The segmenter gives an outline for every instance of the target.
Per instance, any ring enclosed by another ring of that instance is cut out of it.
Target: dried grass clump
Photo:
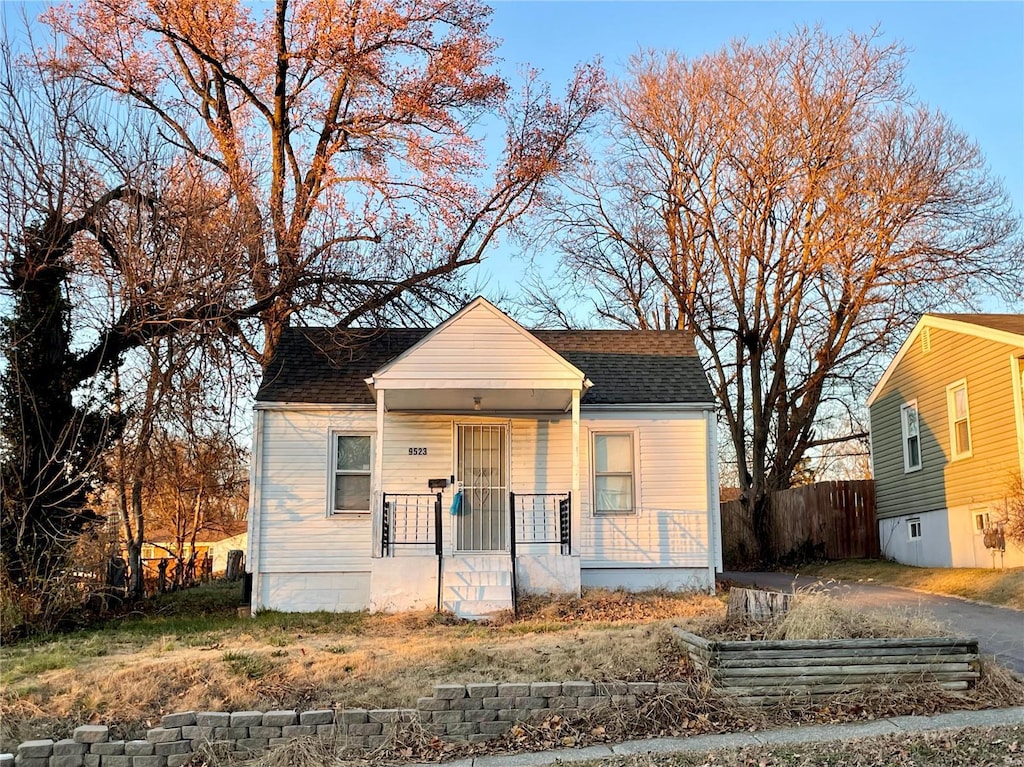
[[[819,592],[801,592],[796,595],[789,611],[779,619],[769,622],[764,629],[764,638],[770,640],[856,639],[863,638],[907,638],[948,635],[949,631],[939,623],[918,613],[902,610],[862,610]]]
[[[769,619],[733,621],[723,618],[714,618],[694,621],[694,632],[713,640],[812,640],[878,638],[907,638],[950,635],[950,631],[940,623],[922,614],[904,609],[878,609],[866,610],[846,600],[815,591],[801,591],[796,594],[787,613]]]

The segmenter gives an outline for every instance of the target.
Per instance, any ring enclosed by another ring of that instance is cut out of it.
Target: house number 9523
[[[423,456],[427,455],[428,451],[427,447],[408,447],[408,454],[410,455]]]

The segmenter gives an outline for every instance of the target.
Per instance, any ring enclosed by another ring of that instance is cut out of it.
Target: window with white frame
[[[346,434],[333,434],[332,441],[331,513],[336,514],[370,512],[371,476],[371,439],[370,435]]]
[[[908,539],[911,541],[920,540],[922,537],[922,526],[920,518],[912,518],[908,520]]]
[[[594,433],[593,438],[594,508],[594,515],[618,515],[635,513],[634,436],[633,432],[616,432],[614,433]]]
[[[948,386],[946,390],[947,396],[947,408],[950,432],[950,441],[951,459],[954,460],[971,456],[972,452],[967,384],[965,379]]]
[[[904,469],[905,473],[918,470],[922,468],[919,415],[916,399],[901,406],[901,421]]]

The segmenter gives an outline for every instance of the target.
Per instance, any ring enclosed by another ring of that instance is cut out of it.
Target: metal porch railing
[[[570,554],[571,528],[571,493],[512,493],[510,495],[510,546],[512,586],[511,590],[514,614],[518,614],[517,560],[517,544],[528,545],[557,545],[559,553],[566,556]]]
[[[441,610],[442,574],[442,493],[432,494],[382,494],[381,557],[395,557],[399,547],[417,547],[428,550],[431,546],[437,559],[437,611]]]

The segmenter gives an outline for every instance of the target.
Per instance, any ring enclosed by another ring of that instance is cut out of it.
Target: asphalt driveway
[[[999,662],[1024,675],[1024,612],[1008,608],[986,605],[955,598],[921,593],[898,587],[848,582],[825,581],[813,576],[802,576],[785,573],[728,571],[718,577],[746,586],[791,592],[798,588],[813,587],[847,599],[854,604],[869,607],[891,607],[917,610],[948,626],[955,634],[978,638],[981,652],[995,657]]]

